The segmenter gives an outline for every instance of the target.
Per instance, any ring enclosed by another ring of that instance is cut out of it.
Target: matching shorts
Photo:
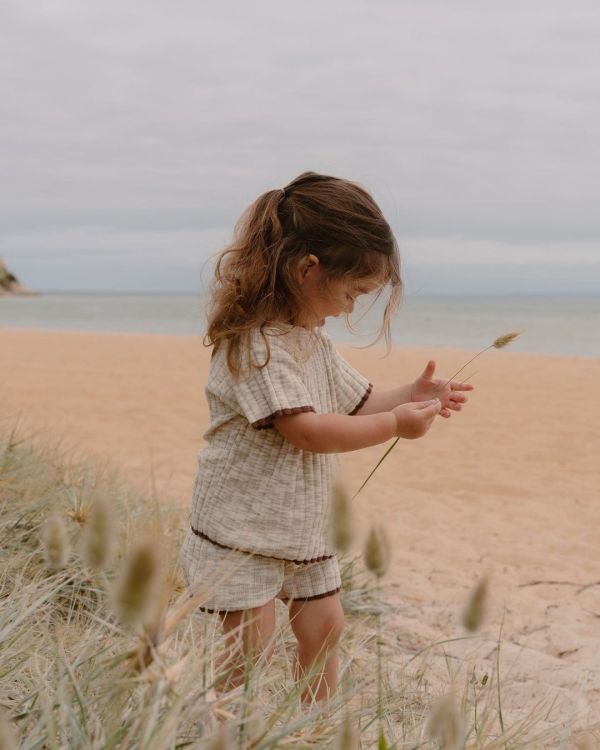
[[[333,595],[341,590],[341,579],[339,565],[335,556],[316,562],[300,563],[224,548],[188,530],[180,554],[180,562],[185,583],[192,593],[206,583],[210,584],[209,596],[199,609],[209,612],[232,612],[262,606],[274,598],[278,598],[285,602],[296,600],[307,601]]]

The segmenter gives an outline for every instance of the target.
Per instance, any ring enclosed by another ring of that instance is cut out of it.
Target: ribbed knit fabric
[[[247,370],[236,380],[227,367],[225,346],[221,347],[212,358],[206,391],[212,423],[204,435],[207,444],[198,453],[198,470],[194,486],[190,522],[193,529],[220,545],[296,562],[318,559],[333,554],[327,535],[328,506],[333,482],[339,469],[339,457],[332,453],[322,454],[304,451],[293,446],[272,426],[275,415],[302,412],[353,414],[364,403],[372,387],[368,380],[342,358],[325,331],[288,326],[283,335],[271,329],[266,330],[270,347],[270,361],[265,368]],[[257,329],[252,336],[252,355],[260,364],[266,360],[266,347]]]

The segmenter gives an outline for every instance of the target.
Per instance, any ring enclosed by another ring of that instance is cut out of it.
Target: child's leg
[[[267,659],[271,656],[274,649],[274,643],[272,638],[275,628],[275,600],[273,599],[263,606],[235,612],[221,614],[220,616],[225,634],[227,635],[226,642],[229,652],[219,665],[219,671],[226,671],[234,667],[229,677],[221,687],[231,688],[243,683],[246,656],[252,655],[255,662],[266,648],[268,648]]]
[[[296,681],[312,667],[315,675],[302,695],[302,703],[307,704],[313,700],[322,701],[334,693],[337,686],[338,666],[337,646],[344,627],[344,617],[340,594],[336,593],[322,598],[308,601],[293,600],[289,608],[291,626],[298,642],[295,667],[295,675]]]

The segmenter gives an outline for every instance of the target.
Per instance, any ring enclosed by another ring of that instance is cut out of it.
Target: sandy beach
[[[438,419],[424,440],[400,441],[356,502],[365,530],[371,518],[384,521],[392,542],[393,562],[388,581],[398,614],[387,630],[406,659],[432,642],[462,635],[458,614],[472,585],[486,572],[490,575],[491,606],[477,647],[479,678],[489,667],[503,617],[501,670],[508,689],[507,705],[533,707],[536,698],[556,697],[549,719],[566,718],[576,709],[591,722],[600,715],[600,466],[597,458],[600,441],[600,359],[510,353],[509,349],[487,352],[465,371],[476,387],[466,408],[448,420]],[[199,448],[208,422],[204,391],[210,352],[195,337],[38,331],[0,328],[0,398],[3,429],[19,420],[22,430],[115,464],[138,486],[150,491],[153,481],[160,501],[180,509],[185,524]],[[380,389],[414,380],[431,357],[437,361],[437,375],[449,377],[475,353],[459,349],[397,348],[386,358],[382,347],[361,350],[341,345],[340,352]],[[341,456],[346,485],[354,493],[384,451],[383,446]],[[444,669],[443,660],[431,656],[431,670]],[[464,641],[453,653],[464,653]]]

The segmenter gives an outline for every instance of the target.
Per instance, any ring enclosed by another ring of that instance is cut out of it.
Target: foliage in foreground
[[[184,511],[172,512],[135,493],[113,469],[70,456],[59,446],[40,445],[14,428],[0,434],[0,750],[11,748],[127,749],[198,748],[376,748],[517,749],[557,747],[569,737],[570,747],[596,747],[597,738],[566,733],[565,726],[536,734],[535,725],[544,707],[534,705],[526,718],[509,725],[503,717],[500,685],[494,673],[478,675],[467,667],[462,683],[455,679],[431,692],[420,653],[407,658],[385,626],[394,609],[385,602],[384,575],[389,548],[380,528],[368,535],[365,560],[342,555],[344,609],[348,620],[340,652],[340,687],[326,707],[302,708],[299,697],[305,685],[292,683],[294,641],[283,604],[279,607],[275,654],[270,664],[246,664],[244,685],[232,690],[219,690],[226,677],[226,643],[214,616],[194,612],[217,582],[210,581],[191,598],[181,582],[177,560],[187,516]],[[487,583],[481,581],[466,606],[463,622],[468,630],[479,628]]]

